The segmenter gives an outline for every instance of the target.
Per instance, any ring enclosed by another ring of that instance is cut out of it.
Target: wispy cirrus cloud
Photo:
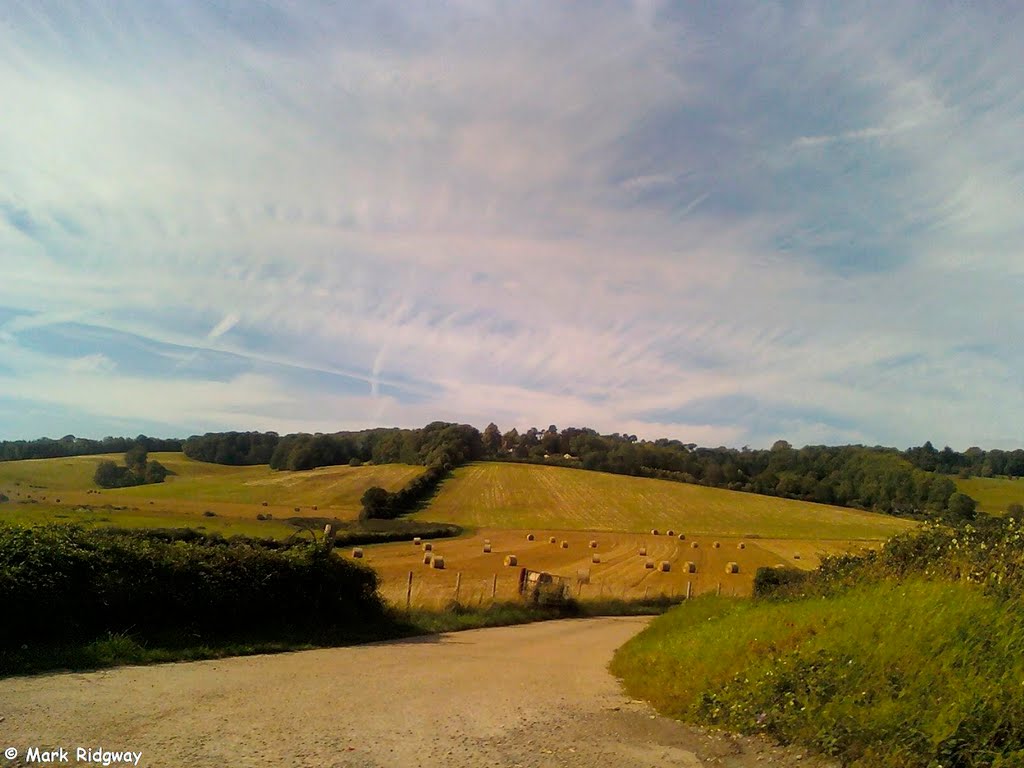
[[[713,443],[765,445],[780,437],[801,442],[1008,444],[1007,413],[1018,407],[1024,355],[1012,332],[1022,282],[1024,61],[1015,40],[1024,25],[1018,13],[871,5],[854,14],[833,4],[765,4],[741,10],[635,3],[569,9],[531,2],[514,6],[344,6],[267,2],[238,15],[206,2],[157,2],[128,7],[98,0],[72,8],[46,3],[14,8],[0,31],[0,93],[21,108],[0,122],[0,389],[98,434],[134,420],[170,432],[225,428],[336,429],[373,423],[413,425],[439,418],[517,426],[581,423],[608,430]],[[10,419],[6,437],[22,436],[26,421]]]

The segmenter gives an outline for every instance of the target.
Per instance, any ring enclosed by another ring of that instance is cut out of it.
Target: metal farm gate
[[[549,604],[562,603],[569,599],[571,592],[569,579],[546,572],[521,568],[519,579],[519,594],[526,601],[536,604]]]

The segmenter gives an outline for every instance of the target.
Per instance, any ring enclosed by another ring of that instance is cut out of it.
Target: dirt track
[[[23,766],[26,747],[68,748],[68,765],[87,765],[75,760],[75,747],[141,751],[140,766],[186,768],[269,766],[350,767],[587,766],[707,766],[819,765],[796,750],[778,750],[758,741],[708,733],[656,716],[646,705],[627,699],[605,668],[614,650],[647,623],[638,617],[563,621],[475,631],[355,647],[184,664],[122,668],[105,672],[0,680],[0,766]],[[20,757],[8,762],[1,754],[6,747],[17,747]]]

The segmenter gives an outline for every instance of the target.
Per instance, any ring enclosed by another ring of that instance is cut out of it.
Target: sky
[[[783,3],[317,2],[313,0],[17,1],[0,3],[0,439],[147,434],[168,437],[223,430],[331,431],[452,421],[511,429],[578,426],[712,446],[838,444],[1015,448],[1024,443],[1024,12],[1017,3]]]

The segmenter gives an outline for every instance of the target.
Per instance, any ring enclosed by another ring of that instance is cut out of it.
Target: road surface
[[[646,704],[628,699],[606,669],[613,652],[649,621],[631,617],[556,621],[325,650],[0,680],[0,768],[40,764],[32,749],[66,749],[66,766],[101,765],[104,753],[141,752],[138,766],[185,768],[280,766],[320,768],[499,767],[505,768],[718,766],[745,768],[768,765],[820,765],[797,750],[775,748],[763,742],[700,730],[655,715]],[[111,765],[133,764],[134,757],[122,757]],[[2,756],[5,748],[19,751],[13,760]]]

